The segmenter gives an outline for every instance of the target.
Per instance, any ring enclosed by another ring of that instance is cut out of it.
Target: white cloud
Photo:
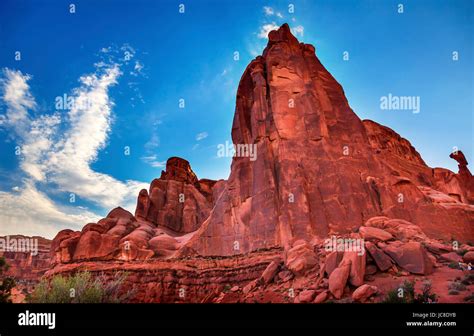
[[[129,73],[133,76],[138,76],[143,73],[142,72],[144,68],[144,66],[140,61],[136,60],[133,69],[134,70]]]
[[[155,168],[161,168],[166,166],[166,161],[160,161],[158,160],[156,155],[152,155],[148,156],[145,156],[141,157],[141,160],[146,163]]]
[[[263,9],[266,16],[270,16],[274,15],[274,11],[272,7],[266,6],[264,6]]]
[[[48,154],[54,143],[54,139],[53,138],[61,121],[59,114],[50,115],[43,115],[30,122],[30,131],[28,135],[23,137],[21,148],[22,156],[20,162],[20,166],[22,170],[35,180],[44,182],[46,178],[46,167],[43,167],[43,163],[48,161]]]
[[[45,193],[41,193],[36,189],[39,182],[46,190],[53,187],[55,191],[73,193],[78,197],[93,202],[108,211],[115,206],[123,206],[133,211],[139,190],[148,187],[147,183],[132,180],[120,181],[109,175],[92,170],[91,164],[97,160],[100,150],[105,148],[111,130],[113,102],[109,96],[109,88],[117,84],[117,80],[121,74],[119,63],[98,66],[95,72],[81,77],[79,86],[71,92],[76,104],[63,116],[58,112],[49,115],[45,114],[33,119],[28,112],[37,106],[30,92],[27,82],[31,77],[18,71],[5,69],[1,85],[3,102],[7,113],[3,116],[1,126],[12,129],[21,148],[20,167],[27,177],[22,187],[17,186],[10,192],[0,192],[0,226],[1,234],[9,233],[36,234],[57,233],[59,228],[70,227],[81,227],[89,221],[95,220],[98,216],[86,210],[70,206],[65,207],[54,203]]]
[[[40,235],[49,238],[53,238],[61,229],[70,228],[76,230],[80,230],[84,224],[91,222],[96,222],[100,217],[89,211],[71,206],[65,207],[59,207],[44,194],[38,191],[32,183],[28,183],[20,190],[19,188],[14,194],[0,191],[0,221],[1,225],[0,229],[2,235],[22,234],[27,235]]]
[[[149,141],[144,145],[145,149],[149,152],[152,151],[158,147],[159,147],[160,143],[160,141],[159,136],[155,133],[153,133]],[[161,123],[161,121],[156,121],[159,123]],[[158,123],[157,125],[159,125]]]
[[[266,6],[264,6],[263,9],[265,16],[275,16],[281,19],[283,18],[283,16],[281,12],[275,12],[275,11],[272,7]]]
[[[298,34],[301,38],[304,34],[304,27],[301,25],[299,25],[291,29],[292,33],[296,36],[298,36]]]
[[[13,127],[17,133],[24,135],[28,130],[29,118],[27,110],[36,108],[36,103],[29,90],[29,86],[27,82],[31,79],[31,76],[27,74],[24,75],[19,71],[6,68],[3,71],[3,78],[0,82],[0,84],[2,91],[2,98],[7,107],[5,116],[3,114],[1,125],[4,127]]]
[[[49,174],[50,181],[56,183],[62,191],[73,192],[80,196],[104,207],[114,207],[129,201],[129,198],[135,198],[139,190],[147,184],[135,181],[119,181],[109,175],[93,171],[90,166],[97,158],[99,151],[105,147],[111,129],[112,117],[111,113],[113,105],[108,93],[109,88],[117,83],[117,79],[121,73],[118,64],[113,64],[101,72],[85,75],[80,78],[81,85],[73,91],[77,102],[76,106],[69,111],[68,116],[70,127],[53,147],[53,151],[49,155],[48,160],[38,162],[39,166]],[[82,106],[89,106],[85,109],[78,108]]]
[[[202,133],[198,133],[196,136],[196,140],[199,141],[204,139],[208,137],[208,133],[206,132],[200,132]]]
[[[275,30],[279,28],[279,26],[274,23],[276,22],[272,22],[272,23],[265,24],[260,28],[260,32],[258,33],[258,37],[262,39],[264,39],[268,37],[268,33],[273,30]]]
[[[144,147],[146,151],[147,155],[141,157],[141,160],[149,165],[154,168],[160,168],[165,167],[166,163],[166,161],[159,161],[156,154],[153,153],[160,144],[160,140],[159,136],[155,133],[156,131],[156,126],[162,123],[158,119],[154,124],[154,130],[152,135],[150,139],[145,143]]]

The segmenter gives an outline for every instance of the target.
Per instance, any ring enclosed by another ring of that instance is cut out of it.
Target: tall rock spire
[[[429,169],[406,140],[395,139],[394,143],[410,156],[407,165],[401,165],[395,160],[390,165],[379,158],[381,144],[373,144],[379,132],[390,133],[376,123],[370,123],[370,140],[366,126],[351,109],[341,86],[319,61],[312,45],[301,43],[293,36],[288,25],[284,25],[268,34],[268,47],[248,65],[240,81],[232,130],[234,146],[253,145],[258,158],[254,161],[244,155],[234,157],[227,186],[208,219],[186,246],[182,253],[225,255],[245,253],[262,248],[281,247],[288,248],[297,240],[303,239],[307,241],[335,233],[348,233],[355,230],[371,216],[390,215],[416,222],[422,212],[429,212],[426,197],[417,186],[423,183],[432,184]],[[439,221],[433,220],[432,226],[442,225]],[[400,194],[406,197],[399,203]]]

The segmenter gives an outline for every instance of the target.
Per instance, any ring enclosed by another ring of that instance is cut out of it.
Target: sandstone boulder
[[[327,291],[322,291],[324,292],[319,293],[315,298],[313,302],[316,303],[322,303],[326,300],[328,296]]]
[[[338,266],[341,261],[343,256],[343,252],[333,251],[326,255],[325,260],[325,271],[328,276],[331,274],[334,269]]]
[[[344,254],[342,264],[345,260],[350,261],[350,265],[349,282],[354,286],[361,286],[364,282],[365,271],[366,265],[366,256],[360,252],[350,251],[346,251]]]
[[[169,257],[173,255],[176,251],[178,247],[178,242],[174,238],[164,234],[157,236],[153,237],[149,242],[150,249],[153,251],[155,255],[165,257]]]
[[[435,254],[439,255],[451,251],[451,246],[447,245],[441,243],[436,241],[427,240],[423,242],[423,243],[427,250]]]
[[[120,237],[116,236],[107,234],[101,234],[95,231],[88,231],[82,235],[79,240],[76,247],[73,258],[75,260],[85,260],[92,259],[111,260],[116,255],[118,251]]]
[[[462,258],[465,263],[474,263],[474,251],[469,251],[464,254]]]
[[[359,232],[364,239],[367,240],[373,240],[386,241],[394,238],[393,237],[392,234],[382,229],[381,229],[374,227],[366,227],[362,226],[361,228],[360,226]]]
[[[282,261],[278,257],[278,259],[272,261],[267,267],[263,273],[261,277],[262,282],[263,284],[267,284],[271,282],[274,278],[276,274],[277,274],[280,267],[280,265]]]
[[[301,303],[307,303],[312,302],[315,297],[316,293],[316,291],[314,290],[302,290],[304,291],[300,292],[297,298],[297,300]]]
[[[445,261],[457,263],[462,262],[463,258],[455,252],[448,252],[450,253],[445,253],[440,255],[440,259]]]
[[[344,259],[341,263],[331,274],[329,278],[329,289],[336,299],[340,299],[344,293],[344,289],[348,280],[351,268],[351,259]]]
[[[318,261],[316,254],[315,254],[312,246],[308,243],[303,241],[299,241],[287,252],[286,263],[286,267],[290,270],[297,275],[302,275],[308,270],[312,268],[317,265]]]
[[[432,272],[433,265],[427,254],[425,250],[421,244],[417,242],[412,242],[404,243],[396,242],[386,246],[383,251],[389,255],[398,265],[411,273],[418,274],[431,274]]]
[[[366,242],[365,244],[365,248],[366,250],[372,258],[379,269],[384,272],[391,268],[393,263],[392,262],[391,258],[386,254],[379,248],[371,242]]]
[[[367,301],[370,297],[374,295],[378,292],[378,288],[376,286],[372,286],[367,284],[363,284],[354,291],[352,295],[352,299],[355,301],[363,302]]]

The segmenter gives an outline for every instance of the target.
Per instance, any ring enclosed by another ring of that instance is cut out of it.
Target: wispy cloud
[[[154,132],[150,138],[145,144],[144,146],[147,151],[152,151],[156,149],[160,144],[160,140],[158,135]]]
[[[279,18],[283,18],[283,16],[281,12],[279,12],[275,11],[272,7],[266,6],[264,6],[263,9],[265,16],[275,16]]]
[[[104,207],[112,207],[122,203],[126,198],[131,197],[143,183],[135,181],[119,181],[106,174],[93,171],[90,166],[97,158],[99,151],[105,147],[111,128],[113,103],[109,96],[108,91],[110,87],[117,84],[117,80],[121,73],[119,65],[115,63],[95,73],[85,75],[80,78],[80,86],[72,91],[77,103],[68,113],[69,128],[50,149],[46,159],[36,161],[37,169],[48,174],[50,181],[58,185],[60,190],[74,193]],[[87,105],[89,108],[80,108]]]
[[[275,13],[272,7],[266,6],[264,6],[263,9],[266,16],[271,16],[275,14]]]
[[[199,141],[204,139],[208,137],[208,133],[206,132],[201,132],[202,133],[198,133],[196,136],[196,141]]]
[[[152,155],[148,156],[145,156],[141,157],[141,160],[146,163],[155,168],[161,168],[166,166],[166,161],[159,161],[157,157],[157,155]]]
[[[300,36],[301,38],[304,34],[304,27],[301,25],[297,25],[299,26],[296,26],[292,28],[291,29],[292,33],[297,37]]]
[[[143,73],[144,65],[138,60],[136,60],[133,69],[130,73],[133,76],[138,76]]]
[[[2,98],[7,107],[5,115],[0,116],[0,126],[9,127],[14,128],[17,133],[24,135],[28,130],[29,119],[28,110],[36,108],[36,103],[29,90],[28,82],[31,78],[31,76],[27,74],[23,74],[19,71],[6,68],[2,72],[3,77],[0,81],[0,84],[2,88]]]
[[[141,157],[142,161],[154,168],[160,168],[165,167],[166,161],[159,161],[155,153],[157,149],[160,145],[160,139],[157,133],[158,132],[157,127],[161,124],[161,120],[158,119],[152,122],[152,134],[149,140],[145,143],[144,148],[147,154]]]
[[[133,208],[139,190],[149,185],[135,180],[120,181],[107,174],[95,171],[91,167],[98,157],[100,151],[106,147],[113,119],[112,111],[114,104],[109,94],[109,89],[118,83],[118,79],[122,73],[121,68],[126,62],[100,62],[96,67],[95,71],[80,77],[78,86],[69,95],[74,98],[75,103],[67,112],[59,111],[34,117],[30,113],[37,107],[28,83],[32,77],[17,70],[3,69],[1,81],[1,95],[6,113],[1,116],[0,127],[10,129],[21,149],[19,165],[25,176],[22,186],[16,186],[9,192],[0,192],[0,221],[2,234],[7,232],[28,234],[34,227],[34,232],[56,233],[59,228],[81,226],[89,221],[96,220],[98,216],[88,210],[70,205],[64,205],[52,201],[45,192],[40,192],[38,186],[46,191],[52,189],[56,192],[72,193],[107,210],[120,205]]]
[[[280,27],[274,22],[270,23],[268,23],[261,26],[260,29],[260,30],[257,36],[262,39],[264,39],[268,38],[268,35],[270,31],[278,29]]]
[[[54,237],[59,230],[67,228],[78,230],[86,223],[97,221],[100,217],[85,209],[81,209],[78,207],[61,207],[56,204],[43,193],[38,191],[35,186],[27,182],[22,188],[14,187],[14,193],[4,192],[0,191],[0,212],[1,234],[6,235],[16,234],[35,235],[40,235],[49,238]]]

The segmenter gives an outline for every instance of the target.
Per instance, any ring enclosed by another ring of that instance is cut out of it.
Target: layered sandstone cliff
[[[42,237],[36,236],[32,237],[20,235],[12,235],[0,237],[0,257],[4,257],[9,267],[3,275],[15,278],[18,281],[34,282],[38,281],[51,266],[50,253],[51,245],[51,241]]]

